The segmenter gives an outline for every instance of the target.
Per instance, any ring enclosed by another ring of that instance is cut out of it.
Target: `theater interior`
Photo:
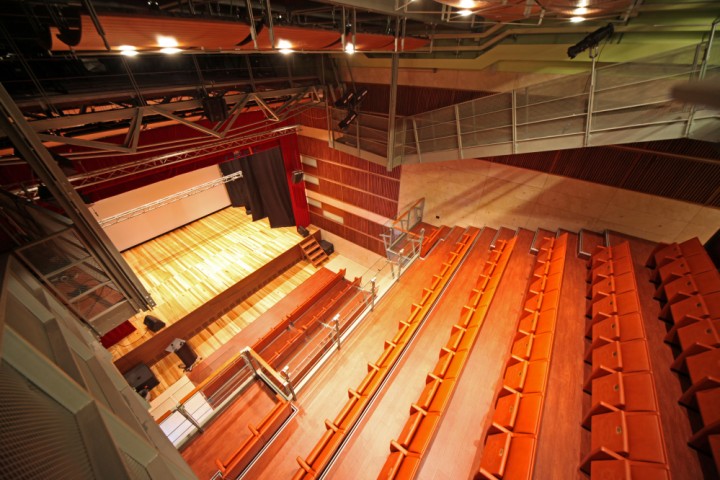
[[[708,0],[2,0],[0,12],[0,478],[134,479],[718,479],[720,463],[720,3]]]

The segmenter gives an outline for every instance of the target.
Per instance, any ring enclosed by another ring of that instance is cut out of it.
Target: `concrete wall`
[[[433,224],[460,225],[522,227],[533,230],[539,227],[554,230],[561,228],[574,231],[584,228],[597,231],[609,229],[651,240],[666,242],[679,241],[698,236],[704,243],[720,226],[720,209],[713,208],[519,168],[502,165],[476,159],[463,160],[403,166],[399,203],[405,204],[422,196],[426,197],[424,220]]]

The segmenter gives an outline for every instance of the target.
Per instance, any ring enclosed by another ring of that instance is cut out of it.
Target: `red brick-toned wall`
[[[298,135],[299,154],[316,159],[317,167],[302,164],[304,172],[319,179],[319,186],[305,181],[307,189],[388,218],[394,218],[397,213],[401,170],[401,166],[388,173],[385,167],[330,148],[326,141]],[[379,236],[382,231],[382,225],[324,202],[320,208],[310,205],[310,221],[315,225],[381,255],[385,254],[382,240]],[[343,218],[342,224],[324,216],[323,211]]]

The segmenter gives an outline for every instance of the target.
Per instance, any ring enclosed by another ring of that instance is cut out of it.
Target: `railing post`
[[[293,400],[297,401],[296,393],[292,382],[289,373],[289,367],[287,364],[283,369],[283,370],[279,372],[286,382],[286,386]]]
[[[705,76],[707,69],[707,65],[711,50],[718,21],[716,19],[712,24],[707,44],[698,75],[697,80],[702,80]],[[689,137],[696,112],[696,105],[693,104],[689,113],[684,134],[685,137]]]
[[[376,286],[376,277],[371,278],[371,311],[373,311],[375,306],[375,302],[377,293]]]
[[[593,113],[596,76],[597,47],[594,47],[591,51],[590,55],[592,60],[588,98],[586,124],[583,146],[589,146],[590,140],[590,133],[592,126],[592,113]]]
[[[404,248],[402,249],[400,249],[398,256],[398,277],[399,279],[402,273],[402,263],[404,256]]]
[[[338,350],[342,349],[341,348],[341,344],[340,333],[339,324],[340,314],[338,313],[332,318],[334,328],[337,346]]]
[[[513,89],[511,93],[511,105],[512,127],[512,152],[513,154],[517,153],[517,108],[516,93],[516,89]]]
[[[176,406],[176,411],[189,421],[192,425],[196,427],[200,433],[204,433],[204,430],[197,421],[193,418],[191,414],[188,413],[184,405],[180,404]]]
[[[253,374],[253,376],[257,376],[257,370],[252,362],[252,361],[248,352],[246,351],[242,351],[241,354],[247,366],[252,370]]]

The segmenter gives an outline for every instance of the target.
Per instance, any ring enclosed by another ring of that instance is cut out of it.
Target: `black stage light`
[[[356,93],[353,91],[347,91],[344,96],[339,99],[335,102],[335,106],[339,108],[344,108],[355,103]]]
[[[611,36],[614,32],[614,28],[612,24],[609,24],[600,28],[589,34],[578,43],[568,48],[567,52],[568,56],[572,59],[585,50],[591,48],[598,46],[601,41]]]
[[[349,110],[347,115],[343,120],[339,122],[338,127],[342,130],[346,130],[349,126],[357,117],[357,113],[353,110]]]

